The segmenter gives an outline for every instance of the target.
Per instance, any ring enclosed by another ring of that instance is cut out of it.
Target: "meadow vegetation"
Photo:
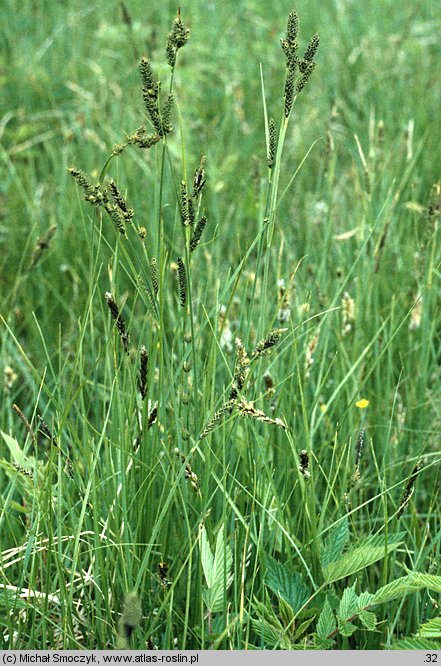
[[[282,649],[441,649],[440,400],[440,304],[439,39],[441,12],[428,0],[412,5],[341,0],[290,3],[226,2],[139,3],[135,0],[58,3],[31,2],[18,14],[12,0],[3,0],[1,67],[0,306],[1,405],[0,470],[0,638],[3,648]]]

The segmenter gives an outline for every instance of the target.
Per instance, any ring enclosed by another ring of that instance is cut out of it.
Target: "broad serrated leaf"
[[[429,652],[433,652],[435,650],[441,650],[441,641],[434,641],[431,639],[423,638],[407,637],[392,643],[389,649],[394,650],[424,650]]]
[[[434,618],[423,624],[419,628],[418,634],[424,638],[441,638],[441,617],[439,618]]]
[[[355,591],[355,582],[352,587],[348,587],[344,589],[342,597],[340,603],[338,613],[339,618],[344,621],[352,617],[356,613],[358,604],[358,599],[357,595]]]
[[[436,592],[441,593],[441,576],[439,576],[423,573],[417,572],[413,572],[411,575],[415,582],[418,582],[421,586]]]
[[[339,633],[343,636],[349,637],[350,636],[357,630],[357,626],[353,624],[350,622],[345,621],[340,618],[338,620],[338,627]]]
[[[418,590],[426,588],[436,592],[441,592],[441,576],[437,576],[418,572],[413,572],[405,576],[400,578],[382,587],[375,593],[371,602],[372,606],[388,602],[401,597],[410,593],[417,592]]]
[[[226,599],[226,592],[233,581],[231,572],[233,561],[231,549],[226,542],[224,536],[224,526],[222,526],[219,531],[216,541],[216,546],[214,559],[207,539],[204,535],[205,528],[202,528],[201,539],[201,551],[204,543],[205,553],[205,558],[202,557],[204,572],[208,589],[204,591],[204,601],[212,613],[224,611]],[[208,550],[211,555],[206,555]]]
[[[320,557],[321,563],[324,568],[341,557],[345,546],[349,539],[349,529],[347,516],[346,516],[331,528],[321,548]]]
[[[387,554],[397,549],[402,542],[404,533],[393,535],[389,535],[387,540],[382,536],[376,537],[357,547],[352,549],[335,562],[333,562],[323,569],[324,576],[327,583],[330,583],[351,575],[362,569],[363,569],[380,560]]]
[[[311,596],[309,588],[307,587],[299,573],[292,571],[280,563],[269,556],[265,556],[266,573],[265,578],[266,585],[278,596],[290,605],[294,613],[298,612]]]
[[[374,631],[376,627],[377,618],[374,612],[363,610],[359,612],[358,616],[361,623],[368,631]]]
[[[357,604],[357,611],[360,611],[370,606],[374,595],[366,591],[361,593],[358,597]]]
[[[329,635],[334,632],[337,626],[336,620],[330,604],[327,598],[326,599],[323,608],[318,620],[316,630],[317,636],[321,641],[326,640]]]
[[[417,591],[421,588],[413,579],[411,575],[407,575],[396,580],[382,587],[375,593],[371,602],[372,606],[388,602],[401,597],[411,592]]]
[[[272,625],[262,618],[258,619],[251,619],[251,623],[254,630],[261,640],[263,640],[265,647],[278,647],[285,649],[288,647],[285,642],[282,632],[277,631]]]

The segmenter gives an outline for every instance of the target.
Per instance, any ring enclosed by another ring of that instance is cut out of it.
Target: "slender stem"
[[[164,394],[164,346],[166,343],[165,339],[164,316],[164,265],[165,261],[164,244],[164,221],[162,208],[164,188],[164,182],[165,162],[167,146],[166,136],[163,136],[162,147],[160,174],[159,201],[158,202],[158,235],[157,239],[158,255],[159,285],[159,380],[159,393],[160,399]],[[172,93],[175,68],[173,66],[170,79],[169,92]],[[157,410],[161,413],[162,403]]]

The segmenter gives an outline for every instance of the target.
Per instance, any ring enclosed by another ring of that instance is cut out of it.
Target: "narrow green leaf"
[[[387,545],[384,537],[377,537],[347,552],[338,560],[324,567],[323,571],[326,582],[330,583],[353,574],[384,558],[385,554],[388,554],[397,549],[403,539],[404,533],[389,536],[387,540]]]
[[[282,597],[279,597],[278,600],[279,607],[278,614],[284,626],[290,626],[294,620],[294,613],[292,608],[290,604],[285,601]]]
[[[283,631],[283,627],[278,617],[275,616],[274,608],[273,608],[268,597],[266,605],[256,599],[254,601],[253,606],[259,618],[263,619],[273,626],[277,631]],[[269,597],[267,594],[264,596]]]
[[[297,642],[302,636],[310,625],[315,619],[315,615],[311,616],[313,617],[308,618],[301,623],[297,628],[293,638],[293,642]]]

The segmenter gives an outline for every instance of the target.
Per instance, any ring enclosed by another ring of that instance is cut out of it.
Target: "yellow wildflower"
[[[357,407],[361,409],[365,409],[367,408],[369,404],[369,400],[363,398],[355,403]]]

